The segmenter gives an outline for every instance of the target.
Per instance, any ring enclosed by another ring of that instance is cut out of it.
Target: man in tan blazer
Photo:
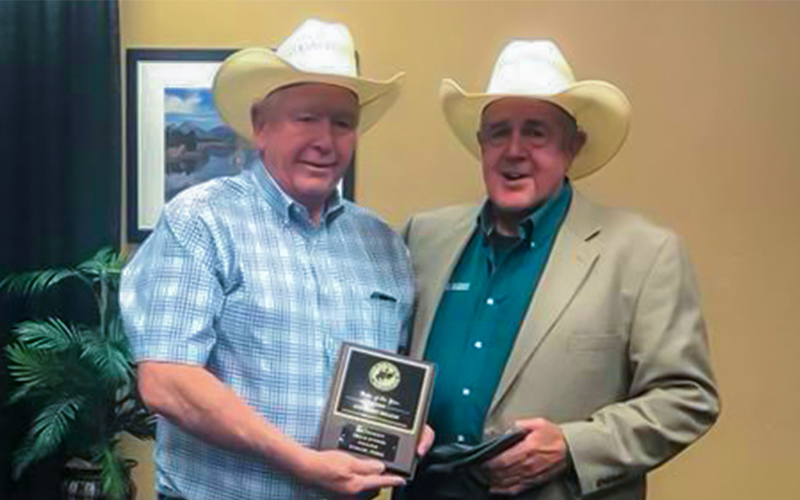
[[[441,97],[447,121],[461,142],[480,160],[489,200],[477,207],[451,207],[412,217],[405,230],[419,286],[411,355],[435,360],[439,368],[430,416],[439,445],[453,442],[476,443],[515,425],[528,431],[524,440],[483,465],[492,494],[542,500],[582,497],[623,500],[645,498],[645,474],[671,458],[707,431],[717,418],[719,405],[698,293],[686,251],[676,234],[628,211],[603,207],[586,200],[570,183],[601,168],[618,152],[628,132],[630,105],[622,91],[607,82],[576,80],[557,46],[548,40],[511,42],[498,58],[487,93],[466,93],[451,80],[442,82]]]

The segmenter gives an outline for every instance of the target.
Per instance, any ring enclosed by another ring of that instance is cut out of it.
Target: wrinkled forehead
[[[575,126],[576,122],[572,115],[563,108],[552,102],[543,99],[512,96],[514,97],[504,97],[491,101],[482,109],[480,127],[494,124],[507,122],[512,123],[532,121],[562,126]]]

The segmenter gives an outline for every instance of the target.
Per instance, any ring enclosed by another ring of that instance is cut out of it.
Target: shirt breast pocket
[[[379,344],[385,349],[395,350],[398,342],[403,325],[403,307],[398,295],[389,291],[381,290],[373,290],[366,298],[366,307],[370,323],[379,340]]]

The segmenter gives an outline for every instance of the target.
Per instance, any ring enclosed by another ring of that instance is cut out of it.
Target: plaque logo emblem
[[[372,366],[369,371],[368,377],[372,386],[381,391],[387,392],[393,390],[399,385],[401,378],[400,372],[396,365],[388,361],[380,361]]]

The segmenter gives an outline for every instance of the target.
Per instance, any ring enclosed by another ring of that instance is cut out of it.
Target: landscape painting
[[[214,106],[211,90],[207,88],[192,88],[164,87],[164,132],[165,136],[164,173],[164,202],[168,201],[181,191],[189,187],[216,177],[235,175],[247,167],[255,156],[255,152],[247,148],[245,143],[221,120]]]

